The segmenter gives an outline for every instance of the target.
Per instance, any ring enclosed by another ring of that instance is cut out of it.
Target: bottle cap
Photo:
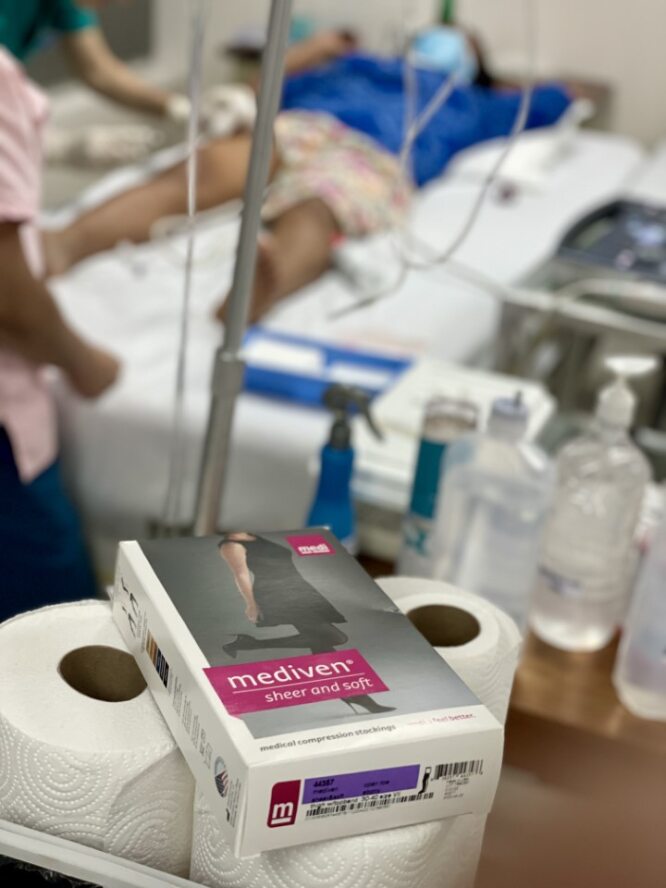
[[[634,421],[638,400],[636,395],[629,385],[628,380],[646,375],[654,370],[657,364],[656,358],[648,356],[617,356],[608,359],[605,363],[607,368],[615,377],[614,381],[603,389],[599,396],[596,412],[597,418],[606,424],[625,429],[629,429]]]
[[[522,393],[518,392],[514,398],[504,398],[496,399],[493,403],[488,423],[488,433],[512,441],[521,440],[527,432],[529,421],[529,411],[523,399]]]

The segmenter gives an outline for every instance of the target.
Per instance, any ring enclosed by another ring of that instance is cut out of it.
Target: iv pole
[[[257,120],[253,139],[251,158],[245,192],[242,222],[223,344],[216,353],[212,381],[212,397],[201,465],[195,512],[194,535],[199,536],[213,535],[216,531],[228,468],[235,406],[243,387],[245,364],[241,356],[241,348],[248,321],[257,254],[257,243],[261,222],[261,211],[269,178],[274,142],[274,124],[281,100],[293,0],[272,0],[267,42],[263,58]]]

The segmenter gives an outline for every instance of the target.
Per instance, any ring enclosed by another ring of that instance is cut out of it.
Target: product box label
[[[304,791],[304,803],[309,804],[374,795],[382,793],[391,793],[416,788],[419,781],[420,765],[411,765],[402,767],[333,776],[306,781]]]
[[[389,690],[358,650],[346,650],[340,653],[327,653],[231,666],[213,667],[204,671],[229,714],[236,716],[266,710],[317,703],[333,699],[344,699],[365,694],[384,692]]]

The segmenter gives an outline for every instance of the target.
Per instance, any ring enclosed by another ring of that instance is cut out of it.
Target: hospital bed
[[[96,404],[82,403],[56,382],[60,410],[63,459],[70,487],[82,513],[102,570],[110,571],[116,540],[146,535],[161,517],[166,491],[183,278],[184,238],[177,237],[139,247],[124,247],[92,259],[53,284],[61,308],[77,329],[122,356],[125,371],[118,385]],[[266,321],[267,328],[395,354],[422,355],[474,366],[490,363],[499,315],[498,289],[457,276],[444,267],[412,272],[396,293],[367,309],[335,318],[335,312],[353,304],[358,295],[344,277],[334,271],[278,308]],[[628,188],[645,161],[638,145],[620,136],[585,131],[578,134],[541,183],[495,191],[456,260],[502,286],[516,281],[550,253],[560,234],[582,213]],[[222,525],[251,529],[302,526],[314,486],[313,463],[331,422],[323,411],[245,393],[237,408],[230,478],[220,519]],[[224,216],[207,219],[200,232],[192,311],[186,394],[183,523],[191,519],[202,442],[208,410],[211,361],[221,333],[211,314],[230,283],[238,222]],[[445,177],[418,195],[413,224],[420,238],[435,245],[446,243],[470,207],[480,183],[465,169],[464,156]],[[395,255],[388,237],[380,237],[349,248],[348,261],[386,283],[395,272]],[[85,196],[78,206],[97,202],[142,178],[142,169],[116,172]]]

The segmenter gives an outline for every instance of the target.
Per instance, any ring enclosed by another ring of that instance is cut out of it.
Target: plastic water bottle
[[[464,437],[450,447],[445,461],[443,486],[432,543],[436,577],[446,580],[461,588],[485,597],[510,615],[521,628],[525,627],[530,596],[536,579],[542,534],[555,483],[554,469],[547,455],[537,447],[524,441],[530,417],[520,395],[516,400],[502,399],[494,402],[486,433]]]
[[[640,717],[666,721],[666,517],[652,543],[640,575],[627,620],[616,664],[613,680],[620,699],[629,710]]]
[[[649,464],[628,435],[636,410],[637,400],[626,379],[648,372],[655,364],[650,358],[613,358],[606,363],[617,379],[600,394],[594,430],[565,445],[558,459],[558,488],[553,512],[549,520],[530,622],[534,630],[544,641],[562,649],[580,651],[599,650],[609,643],[624,615],[630,584],[634,537],[646,488],[651,476]]]

